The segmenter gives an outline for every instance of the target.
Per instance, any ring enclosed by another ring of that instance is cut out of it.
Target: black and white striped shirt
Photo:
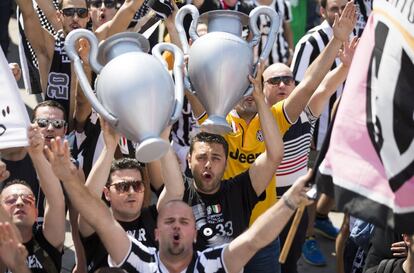
[[[290,5],[284,0],[274,0],[270,6],[279,14],[279,22],[280,24],[276,39],[268,58],[268,63],[269,65],[280,62],[287,63],[289,56],[289,46],[287,41],[285,37],[284,28],[283,22],[290,22],[291,18],[291,14]],[[260,26],[261,38],[258,46],[259,52],[259,56],[264,49],[267,41],[270,30],[271,21],[268,17],[264,15],[260,15]]]
[[[295,48],[293,60],[291,66],[296,83],[298,83],[302,80],[307,69],[310,65],[318,56],[326,46],[333,36],[333,29],[326,20],[319,25],[309,30],[307,34],[300,39]],[[336,92],[331,97],[328,104],[325,107],[320,117],[315,126],[314,136],[314,140],[317,150],[319,150],[327,131],[330,120],[330,114],[334,103],[337,97],[338,97],[342,94],[343,84],[338,87]],[[340,63],[340,59],[336,58],[331,68],[331,70],[337,67]]]
[[[116,265],[109,255],[108,260],[108,264],[112,267],[119,267],[125,270],[129,273],[167,273],[169,272],[160,259],[159,254],[156,248],[145,246],[134,238],[128,235],[131,242],[130,250],[123,261],[118,265]],[[201,252],[194,252],[192,260],[184,272],[189,273],[223,273],[228,272],[224,263],[224,250],[227,244],[221,246],[207,249]]]

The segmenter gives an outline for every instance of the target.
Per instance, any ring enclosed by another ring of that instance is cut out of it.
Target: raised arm
[[[92,112],[92,107],[89,101],[86,97],[81,87],[79,79],[76,79],[76,97],[74,107],[74,112],[73,117],[75,120],[75,128],[76,132],[81,133],[84,131],[86,122],[88,118]],[[92,70],[89,64],[89,60],[90,44],[86,39],[82,38],[77,41],[77,50],[82,62],[83,69],[86,75],[89,82],[93,81],[92,80]]]
[[[15,0],[21,11],[23,16],[24,27],[26,36],[34,50],[38,59],[39,65],[39,69],[45,71],[49,69],[49,68],[46,69],[45,65],[49,64],[52,59],[53,55],[54,45],[54,37],[48,33],[45,29],[42,28],[38,17],[36,12],[33,7],[32,0]]]
[[[350,43],[346,42],[344,45],[343,50],[341,50],[339,57],[341,60],[341,64],[333,70],[328,73],[323,80],[309,101],[308,105],[310,109],[315,116],[319,116],[322,112],[326,104],[338,87],[338,86],[344,82],[348,74],[349,70],[356,47],[358,43],[358,38],[354,37]]]
[[[287,192],[283,195],[282,200],[276,203],[258,218],[248,230],[233,240],[230,244],[224,251],[224,261],[228,272],[240,272],[244,266],[256,252],[267,245],[278,236],[299,205],[308,205],[311,203],[306,196],[306,191],[304,187],[310,176],[310,172],[305,176],[299,178]]]
[[[52,0],[36,0],[37,3],[39,7],[43,12],[47,19],[51,24],[55,31],[62,29],[62,22],[58,19],[57,12],[57,11],[54,5],[53,4]]]
[[[115,34],[126,31],[136,11],[140,8],[144,1],[142,0],[125,0],[125,1],[115,15],[112,20],[109,21],[98,28],[95,33],[100,42],[101,41]]]
[[[284,152],[283,140],[282,139],[275,119],[265,101],[265,97],[263,93],[262,82],[262,75],[264,68],[263,62],[258,64],[258,72],[256,78],[248,77],[254,86],[253,94],[258,112],[266,149],[266,151],[260,155],[250,167],[249,172],[250,178],[252,182],[252,185],[257,195],[260,195],[264,191],[271,180],[278,166],[282,160]]]
[[[71,161],[68,143],[67,141],[61,142],[60,136],[56,140],[52,140],[51,145],[51,149],[47,149],[47,154],[52,166],[54,172],[62,182],[71,202],[81,215],[93,228],[98,234],[108,252],[116,263],[120,263],[129,251],[130,242],[124,230],[112,216],[111,212],[101,200],[101,199],[91,194],[89,190],[84,186],[77,174],[77,170]]]
[[[55,176],[49,163],[44,154],[44,138],[37,125],[31,125],[28,134],[30,146],[28,148],[28,152],[31,158],[38,177],[40,186],[46,198],[46,203],[44,216],[43,231],[44,235],[48,242],[56,248],[61,250],[63,247],[65,236],[65,203],[63,191],[59,179]]]
[[[311,64],[306,71],[303,79],[297,87],[293,91],[291,95],[285,100],[284,107],[285,111],[291,121],[296,121],[316,89],[330,69],[335,59],[340,48],[344,42],[348,41],[350,33],[352,32],[356,22],[356,8],[352,1],[349,1],[342,13],[340,19],[336,13],[336,15],[333,27],[333,37],[318,57]]]
[[[114,129],[112,129],[108,123],[101,118],[100,117],[100,122],[103,133],[104,141],[105,144],[101,153],[98,159],[94,165],[89,175],[85,185],[88,189],[91,194],[98,198],[100,198],[102,194],[104,186],[108,180],[109,175],[111,166],[117,146],[119,140],[119,136],[117,134]],[[87,237],[96,231],[91,227],[86,219],[80,215],[79,218],[79,230],[82,236]]]
[[[180,48],[182,49],[181,43],[179,37],[178,32],[175,26],[175,18],[177,11],[178,13],[178,8],[175,2],[176,1],[171,1],[172,7],[173,5],[173,10],[171,14],[165,19],[165,25],[167,29],[168,33],[170,37],[170,42],[176,45]]]
[[[170,146],[167,154],[161,158],[161,165],[162,175],[164,179],[164,188],[158,200],[157,205],[157,209],[161,207],[164,204],[171,200],[182,200],[184,192],[184,185],[183,178],[179,164],[173,148]]]

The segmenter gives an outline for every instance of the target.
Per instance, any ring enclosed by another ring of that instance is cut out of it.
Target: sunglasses
[[[92,7],[99,8],[103,5],[101,4],[104,3],[104,6],[109,9],[110,8],[114,8],[116,5],[116,1],[107,0],[101,1],[103,0],[97,0],[95,1],[90,1],[90,4]]]
[[[40,128],[44,128],[49,126],[49,124],[52,124],[53,128],[58,129],[60,129],[64,127],[66,123],[64,120],[59,119],[55,119],[37,118],[39,119],[35,119],[35,121],[38,125]]]
[[[22,194],[13,194],[9,196],[8,196],[4,199],[3,203],[9,206],[15,205],[17,202],[19,198],[21,198],[24,204],[27,205],[33,206],[35,202],[35,197],[31,194],[26,194],[20,193]]]
[[[116,191],[119,193],[122,193],[129,192],[131,185],[135,192],[142,192],[145,190],[145,186],[143,182],[144,181],[135,180],[137,181],[124,181],[117,183],[112,184],[107,187],[109,188],[112,186],[114,186]]]
[[[280,85],[281,81],[282,82],[286,85],[290,85],[292,84],[294,80],[292,76],[276,76],[278,77],[273,77],[268,79],[266,82],[272,85]]]
[[[86,8],[64,8],[66,9],[62,9],[62,11],[63,15],[69,17],[73,17],[75,14],[76,13],[79,18],[87,18],[88,14],[88,9]]]

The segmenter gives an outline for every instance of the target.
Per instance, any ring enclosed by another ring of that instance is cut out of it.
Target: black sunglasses
[[[292,76],[276,76],[278,77],[273,77],[268,79],[266,82],[272,85],[278,85],[282,82],[286,85],[290,85],[292,84],[294,80]]]
[[[62,11],[63,15],[69,17],[73,17],[75,14],[76,13],[79,18],[86,18],[88,15],[88,9],[86,8],[63,8]]]
[[[143,182],[144,181],[137,180],[133,181],[124,181],[112,184],[107,187],[109,188],[112,186],[114,186],[116,191],[119,193],[123,193],[128,192],[131,186],[135,192],[142,192],[145,190],[145,186]]]
[[[58,129],[60,129],[64,127],[66,123],[64,120],[58,119],[50,119],[42,118],[39,118],[35,119],[35,121],[38,125],[40,128],[44,128],[49,126],[49,124],[52,124],[53,128]]]
[[[99,8],[103,5],[101,4],[104,3],[105,7],[108,8],[114,8],[116,5],[116,1],[107,0],[101,1],[103,0],[98,0],[94,1],[90,1],[90,4],[92,7]]]

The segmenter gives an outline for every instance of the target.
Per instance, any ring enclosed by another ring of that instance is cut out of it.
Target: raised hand
[[[304,176],[299,177],[296,181],[284,195],[286,196],[286,197],[295,207],[304,206],[310,205],[313,201],[308,198],[306,194],[306,193],[309,189],[310,188],[306,187],[306,183],[309,181],[312,176],[312,172],[308,170],[308,173]]]
[[[252,95],[255,100],[258,99],[264,99],[263,89],[263,85],[262,76],[264,69],[265,65],[263,64],[265,63],[264,60],[260,60],[257,65],[256,68],[256,76],[254,77],[250,75],[248,76],[250,81],[253,85],[254,89],[252,93]]]
[[[78,54],[82,61],[84,65],[89,65],[89,59],[90,45],[88,41],[84,38],[80,38],[77,42],[77,50]]]
[[[359,37],[355,37],[351,40],[350,44],[348,41],[344,42],[343,47],[339,52],[339,57],[341,61],[344,66],[349,67],[351,64],[355,51],[359,41]]]
[[[391,245],[391,250],[393,257],[401,258],[403,257],[407,257],[408,251],[407,244],[403,241],[398,241],[400,242],[396,242]]]
[[[36,156],[41,155],[43,154],[44,146],[45,146],[44,141],[44,137],[40,131],[38,125],[36,124],[31,124],[29,129],[28,130],[28,134],[29,144],[28,151],[31,157],[32,156]]]
[[[21,69],[18,63],[9,63],[9,67],[11,70],[16,81],[19,81],[21,77]]]
[[[14,272],[30,272],[26,265],[26,260],[28,252],[23,244],[19,240],[19,236],[17,233],[16,235],[17,229],[13,229],[9,222],[0,223],[0,260],[10,269]]]
[[[344,42],[349,40],[349,36],[353,29],[354,29],[357,19],[356,7],[353,2],[354,1],[349,1],[346,5],[342,13],[340,19],[338,14],[335,14],[335,20],[333,26],[333,30],[334,36],[335,38],[340,40],[340,41]]]
[[[0,183],[7,179],[10,176],[10,172],[6,169],[6,164],[2,161],[0,159]]]
[[[100,116],[99,117],[100,123],[103,134],[105,145],[108,149],[112,149],[115,150],[118,144],[120,137],[117,133],[111,126],[111,125]]]
[[[62,181],[66,181],[74,179],[77,175],[77,170],[76,166],[72,163],[70,155],[69,146],[67,140],[62,141],[61,137],[57,137],[51,140],[51,148],[46,147],[46,154],[49,161],[56,176]]]

